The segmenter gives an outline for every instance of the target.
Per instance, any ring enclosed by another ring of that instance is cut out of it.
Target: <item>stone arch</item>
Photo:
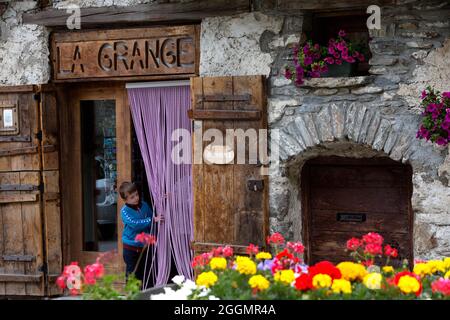
[[[320,107],[318,111],[301,113],[280,131],[280,141],[286,142],[280,144],[280,158],[282,162],[286,162],[313,147],[319,145],[337,141],[351,141],[358,144],[365,145],[377,151],[386,153],[392,160],[406,162],[414,150],[415,140],[415,132],[404,127],[395,127],[395,120],[383,117],[378,109],[374,109],[357,102],[349,104],[345,102],[341,104],[333,104]]]
[[[269,180],[269,189],[270,223],[271,231],[278,231],[286,234],[289,239],[301,240],[302,231],[301,206],[301,170],[307,160],[320,156],[338,156],[358,158],[373,157],[388,157],[394,160],[411,165],[413,170],[413,187],[422,190],[426,187],[425,180],[439,179],[438,169],[442,164],[447,150],[415,138],[420,119],[419,115],[405,115],[409,119],[399,119],[402,115],[383,114],[383,108],[375,108],[359,102],[350,103],[344,102],[325,105],[299,112],[288,121],[279,130],[280,141],[279,148],[280,153],[278,166],[273,166]],[[420,195],[422,191],[418,191],[419,196],[415,195],[417,205],[413,202],[413,210],[415,216],[418,212],[422,217],[425,211],[421,204]],[[425,251],[418,249],[416,242],[415,249],[417,256],[422,256]],[[421,226],[420,218],[414,227]]]

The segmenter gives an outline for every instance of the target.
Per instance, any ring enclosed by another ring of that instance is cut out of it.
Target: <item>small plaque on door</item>
[[[4,103],[0,102],[0,135],[15,135],[19,134],[19,121],[17,104]]]
[[[364,213],[337,213],[337,221],[346,222],[362,222],[366,221],[366,214]]]

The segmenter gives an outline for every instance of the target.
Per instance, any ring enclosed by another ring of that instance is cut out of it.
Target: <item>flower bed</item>
[[[327,261],[322,261],[310,266],[303,263],[304,246],[300,243],[286,242],[280,234],[276,233],[268,237],[268,244],[273,247],[273,253],[262,251],[252,244],[247,247],[247,256],[234,256],[231,247],[220,247],[194,258],[193,265],[198,275],[195,282],[178,276],[174,280],[178,285],[178,290],[171,289],[161,294],[153,295],[151,299],[319,299],[450,299],[450,257],[442,260],[417,261],[412,270],[408,270],[406,261],[400,269],[391,266],[390,261],[397,258],[397,249],[385,244],[382,235],[370,233],[360,238],[351,238],[347,243],[347,249],[354,261],[343,261],[336,265]]]

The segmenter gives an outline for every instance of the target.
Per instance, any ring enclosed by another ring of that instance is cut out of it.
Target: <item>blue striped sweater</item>
[[[150,228],[152,220],[152,210],[146,202],[142,201],[142,203],[139,209],[135,209],[127,205],[124,205],[121,210],[121,216],[124,226],[122,237],[123,243],[132,246],[139,247],[143,247],[143,243],[137,242],[135,240],[136,235],[142,232],[150,233]]]

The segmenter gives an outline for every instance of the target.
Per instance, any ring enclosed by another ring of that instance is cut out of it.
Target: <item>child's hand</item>
[[[156,222],[163,222],[164,221],[164,217],[161,215],[157,216],[156,216],[154,220]]]

